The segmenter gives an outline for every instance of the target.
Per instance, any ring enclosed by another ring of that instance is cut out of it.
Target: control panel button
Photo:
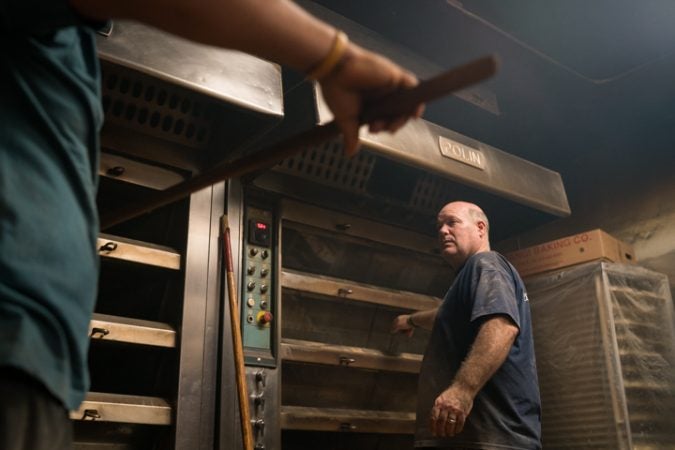
[[[248,298],[247,301],[247,305],[252,308],[253,307],[255,306],[255,299],[253,298]]]
[[[263,389],[266,385],[266,373],[264,370],[260,370],[255,373],[255,377],[256,385],[260,384]]]
[[[248,315],[247,318],[247,322],[249,323],[253,323],[254,321],[254,317],[252,315]]]
[[[269,256],[269,254],[268,250],[262,250],[261,255],[262,258],[265,259]]]
[[[268,305],[268,302],[265,300],[261,300],[260,304],[260,308],[264,310],[267,309]]]
[[[269,324],[273,319],[271,312],[267,311],[259,311],[256,318],[259,325],[263,326]]]
[[[247,290],[250,291],[254,290],[256,285],[254,281],[249,281],[247,284]]]
[[[268,290],[268,285],[264,284],[263,283],[260,287],[260,292],[262,293],[266,293]]]
[[[256,267],[257,266],[251,265],[249,267],[248,265],[247,271],[248,275],[253,275],[255,273]]]
[[[263,267],[260,269],[260,273],[261,277],[265,277],[269,273],[269,269],[267,267]]]
[[[254,247],[252,247],[251,249],[250,247],[249,254],[252,256],[256,256],[258,253],[258,249]]]

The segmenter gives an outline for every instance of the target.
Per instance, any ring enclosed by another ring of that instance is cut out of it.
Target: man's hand
[[[451,437],[461,432],[464,426],[465,421],[471,411],[473,404],[473,397],[470,393],[455,385],[452,385],[440,394],[436,399],[430,415],[430,428],[433,435],[437,437]]]
[[[386,58],[364,49],[354,44],[350,44],[341,66],[327,77],[320,80],[323,96],[343,134],[346,156],[352,156],[358,151],[359,117],[366,101],[375,99],[395,90],[414,87],[418,82],[415,76]],[[379,120],[369,124],[371,132],[389,131],[394,132],[403,126],[410,117],[420,117],[423,111],[423,105],[419,105],[416,109],[405,115],[386,120]]]
[[[460,433],[464,427],[464,423],[472,408],[474,397],[503,363],[507,356],[519,331],[511,318],[507,316],[498,315],[485,320],[480,327],[478,334],[467,357],[463,362],[451,385],[437,397],[430,414],[430,430],[436,437],[449,437]]]
[[[411,316],[408,314],[404,314],[396,317],[392,323],[390,330],[392,334],[397,333],[404,334],[411,338],[414,332],[414,328],[409,324],[408,319]]]

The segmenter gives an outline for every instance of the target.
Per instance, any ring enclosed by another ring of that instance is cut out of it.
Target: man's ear
[[[487,227],[485,222],[481,220],[478,220],[476,223],[477,227],[478,227],[481,238],[487,234]]]

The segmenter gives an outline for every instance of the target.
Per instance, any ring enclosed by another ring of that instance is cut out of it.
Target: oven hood
[[[97,45],[99,58],[105,61],[139,71],[162,80],[202,93],[217,100],[264,114],[283,115],[283,105],[280,72],[279,66],[250,55],[236,51],[198,44],[151,27],[130,21],[115,21],[109,34],[98,36]]]
[[[244,53],[198,44],[145,25],[129,21],[115,21],[106,33],[97,36],[98,55],[101,62],[103,79],[102,88],[103,103],[106,119],[102,135],[102,146],[104,150],[181,169],[189,176],[217,163],[279,122],[284,116],[281,71],[279,66]]]
[[[313,203],[344,210],[432,233],[438,209],[449,201],[464,200],[476,202],[485,210],[493,225],[493,239],[498,240],[570,214],[570,209],[561,177],[558,173],[436,124],[420,119],[410,121],[395,134],[384,133],[370,134],[364,126],[361,131],[362,150],[352,159],[342,157],[342,146],[339,139],[315,148],[308,148],[295,157],[287,159],[270,171],[257,176],[254,185]],[[284,82],[291,87],[285,94],[285,119],[273,134],[272,141],[304,129],[328,122],[332,117],[320,94],[318,84],[300,81],[294,73],[284,71]],[[315,4],[302,2],[310,11],[346,31],[352,40],[382,53],[422,77],[438,73],[440,69],[357,24]]]

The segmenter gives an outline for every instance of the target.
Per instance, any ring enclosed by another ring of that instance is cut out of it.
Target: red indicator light
[[[266,230],[268,228],[267,224],[260,222],[256,222],[255,225],[256,228],[260,230]]]

